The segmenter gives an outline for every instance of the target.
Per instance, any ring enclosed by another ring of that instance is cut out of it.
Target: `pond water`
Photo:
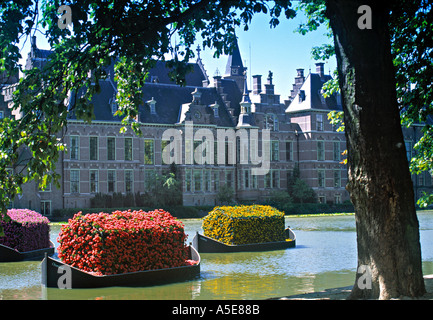
[[[149,299],[189,300],[194,299],[220,300],[227,299],[262,299],[318,291],[330,288],[354,285],[357,260],[355,222],[354,216],[319,216],[315,217],[286,217],[286,225],[290,226],[297,236],[297,248],[269,252],[214,254],[202,254],[201,273],[197,279],[186,282],[151,287],[137,288],[115,287],[108,288],[63,290],[51,288],[42,288],[40,282],[41,274],[40,261],[32,262],[0,263],[0,300],[39,299],[116,299],[124,300]],[[424,274],[433,274],[433,211],[418,212],[420,227],[420,239],[422,248],[423,270]],[[201,232],[201,220],[184,220],[188,240],[191,242],[196,232]],[[61,226],[52,226],[51,231],[51,238],[54,244]]]

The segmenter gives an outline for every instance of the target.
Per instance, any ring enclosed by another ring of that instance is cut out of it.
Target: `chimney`
[[[318,63],[316,63],[316,72],[322,79],[324,76],[324,63],[320,62]]]
[[[256,95],[260,94],[262,92],[261,81],[261,75],[254,75],[253,78],[253,94]]]
[[[274,84],[272,82],[273,78],[273,74],[270,70],[269,72],[268,79],[267,77],[268,82],[269,83],[265,84],[265,93],[268,95],[274,95]]]
[[[297,76],[295,78],[295,85],[300,87],[304,82],[305,80],[304,73],[304,69],[303,69],[299,68],[301,69],[296,69],[297,71]]]
[[[213,83],[214,81],[214,87],[217,88],[221,88],[222,86],[221,80],[222,78],[217,68],[217,71],[214,76],[213,79],[214,79]]]

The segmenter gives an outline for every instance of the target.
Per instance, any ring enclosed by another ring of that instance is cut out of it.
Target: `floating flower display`
[[[230,245],[234,245],[280,241],[285,241],[284,213],[270,206],[257,205],[243,206],[225,206],[215,207],[203,220],[203,227],[204,235]]]
[[[50,228],[48,218],[37,212],[27,209],[8,209],[7,214],[10,218],[8,222],[2,221],[0,222],[4,231],[4,237],[0,237],[0,244],[13,248],[19,252],[23,252],[46,248],[50,248],[50,240],[49,236]]]
[[[69,220],[67,224],[62,226],[58,239],[59,244],[58,251],[59,258],[65,263],[91,273],[99,275],[105,275],[192,265],[192,261],[188,260],[188,253],[185,244],[186,237],[183,223],[164,210],[149,211],[128,211],[116,211],[110,214],[104,213],[95,213],[83,215],[79,213]]]

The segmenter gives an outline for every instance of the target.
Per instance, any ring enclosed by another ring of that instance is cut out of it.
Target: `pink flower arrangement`
[[[0,222],[3,228],[5,235],[4,237],[0,237],[0,244],[13,248],[18,251],[23,252],[50,247],[50,239],[49,235],[50,229],[48,218],[34,211],[27,209],[9,209],[6,214],[12,219],[7,222]]]

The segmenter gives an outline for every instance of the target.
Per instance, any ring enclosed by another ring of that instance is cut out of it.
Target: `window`
[[[115,137],[108,137],[107,140],[107,160],[116,160],[116,142]]]
[[[118,104],[116,100],[115,96],[109,100],[109,103],[111,107],[112,114],[114,115],[118,110]]]
[[[318,172],[318,187],[323,188],[325,187],[325,170],[321,169],[319,169]]]
[[[90,137],[90,151],[89,149],[90,156],[90,160],[98,160],[98,137]]]
[[[272,131],[279,131],[279,123],[278,118],[276,115],[272,114],[265,114],[265,119],[264,117],[265,123],[265,129],[269,129]]]
[[[108,170],[107,176],[108,186],[108,192],[116,192],[116,171],[114,170]]]
[[[124,141],[124,160],[127,161],[132,161],[133,159],[132,141],[132,138],[125,138]]]
[[[280,184],[280,174],[279,170],[270,170],[264,177],[264,188],[279,188]]]
[[[154,163],[154,140],[150,139],[145,139],[144,144],[144,164],[149,165],[155,164]]]
[[[279,141],[271,141],[271,161],[279,161]]]
[[[425,185],[427,186],[431,186],[432,184],[432,173],[431,175],[430,171],[426,173]]]
[[[49,200],[42,200],[41,203],[41,214],[44,216],[50,216],[51,214],[51,201]]]
[[[319,203],[321,204],[325,204],[326,202],[326,197],[322,195],[318,197]]]
[[[321,114],[317,114],[316,117],[316,127],[317,131],[322,131],[324,130],[323,115]]]
[[[194,191],[202,191],[202,170],[194,170]]]
[[[270,188],[271,186],[271,171],[269,171],[264,177],[264,188]]]
[[[213,178],[214,178],[213,182],[214,187],[214,191],[218,191],[219,189],[219,171],[215,171],[213,174]]]
[[[292,141],[287,141],[286,144],[286,161],[293,161],[292,146],[293,146]]]
[[[341,204],[341,195],[339,194],[335,194],[334,197],[334,203],[337,204]]]
[[[79,160],[79,136],[71,136],[70,139],[70,159],[73,160]]]
[[[336,188],[340,188],[341,186],[341,171],[339,170],[334,170],[334,187]]]
[[[249,189],[250,187],[250,171],[249,169],[245,169],[244,172],[244,189]]]
[[[225,176],[226,184],[228,187],[233,188],[233,173],[230,171],[226,171]]]
[[[164,164],[169,164],[164,161],[164,155],[163,157],[164,151],[164,149],[170,144],[170,140],[162,140],[161,143],[161,163]],[[170,150],[170,156],[171,158],[174,154],[174,150]]]
[[[211,190],[211,171],[209,170],[205,170],[204,173],[204,186],[205,192],[210,192]]]
[[[299,93],[299,101],[300,103],[304,101],[306,97],[305,92],[304,90],[300,90]]]
[[[410,162],[412,157],[412,145],[411,141],[405,141],[406,153],[408,161]]]
[[[214,141],[214,164],[217,165],[218,163],[218,142],[216,141]]]
[[[3,119],[4,117],[4,112],[2,111],[0,111],[0,119]]]
[[[340,154],[341,156],[340,147],[340,141],[334,141],[333,144],[333,157],[334,161],[340,161],[341,159]]]
[[[225,164],[228,165],[234,165],[236,161],[236,156],[235,151],[233,147],[233,142],[225,141]]]
[[[279,188],[280,186],[280,174],[279,170],[272,170],[271,173],[272,184],[272,188]]]
[[[155,172],[153,169],[148,169],[144,171],[144,186],[145,190],[147,190],[151,189],[153,185],[152,185],[155,180],[156,173]]]
[[[95,193],[99,192],[99,174],[98,170],[90,170],[90,191],[91,193]]]
[[[192,192],[192,174],[190,169],[186,170],[185,171],[185,188],[186,192]]]
[[[320,140],[318,141],[317,142],[317,160],[322,161],[325,159],[324,152],[324,141]]]
[[[193,164],[193,155],[192,150],[193,152],[191,145],[192,145],[192,141],[189,139],[185,139],[184,145],[185,147],[185,152],[184,156],[185,164]]]
[[[252,189],[257,189],[258,187],[258,179],[257,177],[259,176],[255,175],[252,175]]]
[[[202,140],[194,140],[193,143],[193,150],[194,164],[204,164],[205,155],[204,154],[204,144]],[[197,152],[197,157],[196,155]]]
[[[133,192],[133,171],[131,170],[125,170],[124,173],[125,187],[125,191],[126,193],[130,193]]]
[[[421,172],[418,176],[418,182],[419,184],[417,185],[421,186],[424,186],[424,172]]]
[[[70,192],[73,193],[79,193],[80,189],[79,190],[80,174],[80,170],[71,170],[70,173]]]
[[[39,187],[39,192],[50,192],[52,191],[51,187],[51,183],[48,183],[45,188],[46,189],[42,189],[42,187]]]

